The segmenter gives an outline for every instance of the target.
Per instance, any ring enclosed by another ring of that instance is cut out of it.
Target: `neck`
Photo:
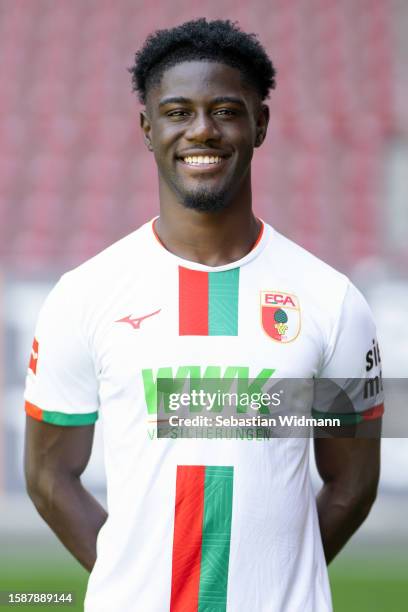
[[[200,212],[186,208],[180,203],[166,185],[160,184],[160,216],[155,225],[155,229],[160,240],[167,249],[178,256],[188,260],[211,266],[218,266],[227,264],[242,258],[250,251],[257,239],[261,228],[261,223],[254,216],[251,205],[251,189],[243,187],[227,208],[216,212]]]

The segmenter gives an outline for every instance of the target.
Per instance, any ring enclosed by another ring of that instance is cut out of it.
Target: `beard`
[[[229,198],[227,198],[227,193],[223,191],[217,193],[204,189],[197,189],[196,191],[182,194],[182,203],[186,208],[202,212],[216,212],[225,209],[229,204]]]
[[[195,188],[187,187],[177,174],[174,172],[167,174],[159,170],[159,174],[161,174],[164,180],[177,197],[177,199],[181,205],[188,209],[200,212],[208,212],[213,213],[221,211],[225,209],[230,205],[236,191],[231,183],[231,179],[218,188],[209,189],[205,184],[198,184]]]

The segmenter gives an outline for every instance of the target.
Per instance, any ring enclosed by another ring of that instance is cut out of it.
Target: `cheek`
[[[252,127],[246,123],[237,124],[232,131],[226,133],[226,138],[235,147],[237,151],[242,152],[247,151],[248,148],[253,148],[256,132]]]
[[[152,139],[153,151],[154,156],[156,164],[159,168],[163,167],[168,166],[171,160],[171,156],[169,150],[169,146],[166,140],[165,141],[161,136],[160,140]]]
[[[246,140],[241,140],[237,147],[239,152],[238,157],[241,163],[248,163],[252,159],[254,147],[252,140],[248,139],[244,139]]]
[[[176,141],[180,139],[180,130],[173,126],[159,124],[156,129],[152,131],[152,142],[157,150],[165,152],[166,154],[171,147],[175,148]]]

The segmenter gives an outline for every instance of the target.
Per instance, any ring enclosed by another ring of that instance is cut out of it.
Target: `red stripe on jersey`
[[[41,409],[35,405],[27,401],[25,403],[25,410],[27,414],[37,420],[42,421],[43,419],[43,413],[42,409]]]
[[[170,612],[198,612],[198,605],[200,578],[203,522],[205,471],[205,466],[177,466],[176,492],[172,564],[172,579]]]
[[[264,224],[260,219],[261,224],[261,228],[259,233],[257,239],[253,245],[251,249],[251,251],[256,248],[257,244],[258,245],[261,240],[264,230]]]
[[[367,410],[362,413],[363,419],[364,420],[373,420],[382,416],[384,412],[384,404],[382,403],[380,404],[375,406],[370,409]]]
[[[208,283],[208,274],[207,272],[188,269],[180,266],[179,269],[179,335],[208,335],[208,300],[209,296]]]
[[[38,359],[38,356],[39,344],[36,338],[34,338],[32,348],[29,364],[29,368],[35,375],[36,373]]]
[[[152,223],[152,227],[153,233],[156,239],[159,243],[159,244],[165,248],[163,243],[159,237],[156,230],[155,225],[158,218],[155,218]]]

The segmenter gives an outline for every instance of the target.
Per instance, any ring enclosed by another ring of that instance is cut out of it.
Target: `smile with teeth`
[[[188,156],[183,158],[184,163],[188,164],[189,165],[195,165],[216,164],[221,162],[223,158],[219,156],[203,156],[199,155],[201,156]]]

